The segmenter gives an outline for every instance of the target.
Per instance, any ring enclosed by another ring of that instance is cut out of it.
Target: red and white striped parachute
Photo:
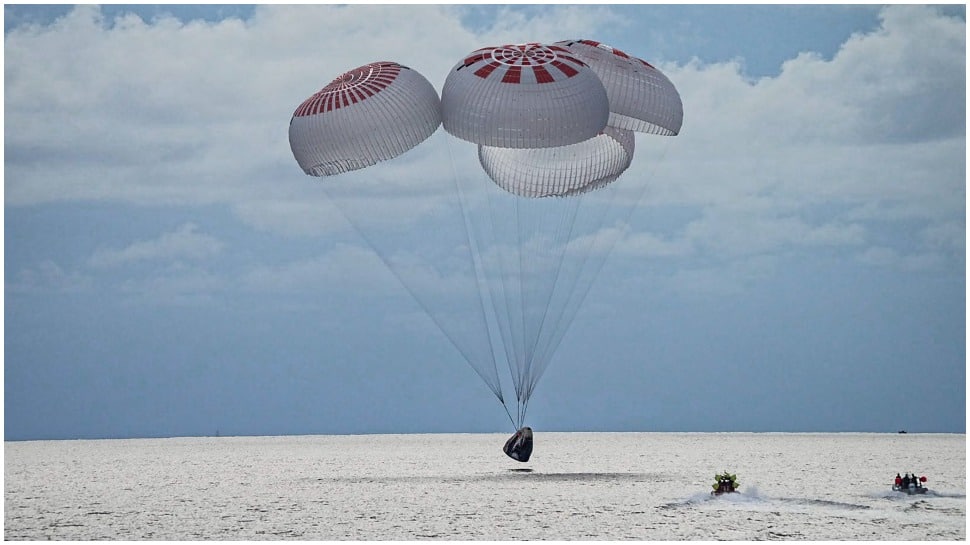
[[[367,167],[398,156],[422,142],[436,131],[441,121],[438,95],[430,82],[417,72],[397,63],[384,61],[371,63],[344,73],[302,103],[293,114],[288,131],[292,151],[299,165],[308,175],[329,176]]]
[[[592,40],[569,40],[555,43],[565,49],[590,66],[604,84],[609,99],[610,115],[608,125],[638,132],[668,136],[677,135],[682,125],[683,111],[681,99],[675,87],[665,75],[644,60],[629,55],[622,51]]]
[[[479,145],[506,148],[545,148],[575,144],[594,137],[606,126],[609,110],[606,91],[596,74],[564,48],[531,43],[479,49],[467,55],[451,69],[444,84],[441,97],[443,126],[451,135]]]

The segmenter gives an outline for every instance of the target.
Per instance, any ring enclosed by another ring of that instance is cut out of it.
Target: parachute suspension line
[[[528,404],[529,400],[528,395],[522,403],[519,414],[519,420],[517,425],[517,429],[522,428],[525,422],[525,418],[527,413]]]
[[[524,348],[523,329],[524,325],[522,272],[522,247],[518,226],[520,219],[519,198],[502,190],[482,172],[482,186],[493,233],[495,233],[494,246],[488,254],[492,272],[488,285],[492,291],[492,298],[496,319],[504,344],[510,376],[516,396],[517,412],[521,415],[521,398],[525,388],[526,378],[522,373],[524,366]]]
[[[569,245],[571,241],[581,197],[567,198],[566,212],[560,215],[559,220],[556,226],[555,235],[550,245],[558,254],[558,259],[555,265],[555,273],[547,289],[544,299],[544,303],[539,306],[541,312],[532,344],[527,374],[530,378],[534,375],[532,366],[535,366],[535,374],[541,374],[547,363],[545,356],[546,352],[541,343],[546,327],[546,322],[554,297],[562,286],[560,279],[567,256],[570,250]],[[532,393],[532,388],[526,388],[527,399]],[[567,298],[572,289],[570,285],[570,289],[565,291]],[[551,197],[557,199],[561,197]]]
[[[595,281],[615,243],[609,245],[606,251],[594,257],[594,253],[598,252],[596,243],[600,238],[604,220],[607,215],[607,209],[599,215],[599,220],[592,222],[597,231],[595,236],[590,237],[590,246],[581,252],[584,256],[571,288],[567,290],[568,296],[563,309],[558,316],[557,323],[553,330],[554,334],[547,346],[549,358],[554,354],[576,317],[581,306]],[[533,380],[529,385],[530,392],[534,390],[545,369],[541,370],[533,376]],[[588,264],[592,273],[582,283],[579,279],[587,269]],[[609,206],[612,207],[612,198]],[[615,199],[616,192],[612,195]]]
[[[526,216],[530,221],[526,224],[526,218],[520,218],[519,232],[525,241],[522,245],[523,249],[523,265],[522,282],[529,285],[523,288],[523,336],[525,343],[523,347],[523,364],[522,373],[524,384],[522,395],[524,400],[526,396],[525,388],[534,363],[535,350],[535,339],[539,336],[536,327],[536,306],[544,297],[538,293],[550,287],[550,282],[540,282],[548,278],[542,270],[548,263],[546,252],[551,252],[555,237],[549,230],[549,226],[542,226],[544,219],[547,223],[552,219],[544,216],[549,212],[546,201],[537,198],[523,203],[529,205],[529,212]]]
[[[511,213],[505,217],[499,217],[499,211],[508,211],[508,199],[513,199],[513,206],[518,200],[497,187],[482,171],[479,175],[492,233],[496,235],[503,226],[502,235],[493,238],[494,247],[488,254],[491,258],[493,280],[488,283],[492,297],[493,307],[506,354],[509,373],[516,396],[517,406],[522,389],[522,381],[518,370],[522,368],[522,347],[521,323],[516,324],[515,319],[519,316],[514,312],[516,295],[514,291],[516,280],[521,278],[521,273],[514,270],[516,256],[512,254],[510,230],[512,225]],[[521,294],[521,283],[518,292]],[[500,289],[502,293],[494,293]]]
[[[327,189],[327,184],[323,182],[324,192],[334,206],[367,244],[410,295],[412,298],[458,351],[466,361],[486,383],[491,391],[502,401],[500,385],[494,386],[482,373],[474,363],[475,360],[448,331],[417,294],[404,280],[388,258],[380,252],[378,248],[359,226],[336,202]]]
[[[517,297],[514,281],[520,275],[514,270],[517,256],[511,253],[516,247],[509,238],[509,231],[513,216],[508,201],[511,196],[500,189],[482,172],[480,175],[482,188],[487,206],[487,214],[494,234],[493,245],[488,254],[492,274],[489,279],[489,286],[492,291],[497,323],[500,329],[507,358],[509,376],[512,382],[517,404],[522,390],[522,382],[518,371],[521,367],[519,324],[517,323],[519,315],[515,310]],[[503,211],[508,215],[502,216]]]
[[[520,301],[522,317],[522,359],[523,365],[519,368],[523,387],[519,393],[520,399],[523,403],[527,400],[524,387],[527,383],[532,364],[533,352],[533,344],[532,339],[535,335],[534,326],[532,317],[534,301],[529,296],[537,290],[536,280],[540,277],[537,270],[543,266],[539,251],[541,230],[536,227],[541,223],[541,213],[536,213],[535,206],[531,206],[523,218],[522,207],[527,204],[541,206],[542,203],[527,201],[523,198],[516,198],[516,224],[519,240],[520,276]]]
[[[515,222],[517,241],[516,247],[518,251],[518,268],[519,274],[513,277],[518,279],[519,304],[518,308],[520,319],[521,350],[519,354],[518,379],[516,383],[517,399],[521,405],[524,401],[523,394],[524,390],[523,386],[526,379],[526,368],[528,364],[525,342],[526,318],[526,291],[527,273],[523,263],[525,255],[522,239],[522,221],[520,204],[521,199],[514,197]]]
[[[501,403],[511,418],[503,394],[500,381],[498,380],[497,359],[493,346],[492,333],[488,323],[485,307],[483,288],[484,276],[478,271],[482,266],[480,259],[475,257],[481,255],[476,239],[473,235],[473,229],[467,212],[470,206],[462,190],[451,144],[450,138],[445,138],[453,174],[452,178],[462,214],[462,224],[468,249],[473,266],[473,272],[475,276],[478,295],[477,299],[483,323],[485,326],[495,383],[495,388],[487,379],[486,381]]]
[[[576,229],[575,218],[580,215],[579,210],[584,205],[597,200],[591,193],[575,197],[578,203],[572,214],[573,222],[570,227],[567,243],[572,245],[572,249],[566,248],[580,258],[562,284],[556,287],[564,287],[564,300],[560,309],[552,314],[554,324],[548,330],[549,336],[541,348],[541,355],[538,359],[544,365],[536,370],[528,387],[529,396],[534,390],[535,386],[551,360],[561,339],[566,333],[574,318],[579,306],[570,307],[570,302],[573,298],[578,284],[589,289],[596,275],[584,282],[579,282],[596,249],[596,241],[604,224],[604,219],[607,215],[607,208],[612,207],[612,199],[606,208],[601,207],[600,213],[590,215],[593,219],[586,227],[593,230],[594,236],[587,235],[583,244],[573,244],[573,233]],[[612,197],[616,195],[615,189],[611,184],[610,188]]]
[[[567,324],[561,331],[551,348],[553,352],[557,349],[572,323],[579,309],[585,300],[596,278],[602,269],[608,257],[612,252],[623,232],[618,226],[611,235],[609,230],[605,238],[605,249],[599,261],[593,264],[592,277],[578,293],[577,297],[573,298],[575,303],[570,312],[572,316],[567,319]],[[640,184],[632,201],[632,205],[628,207],[627,211],[621,214],[618,220],[618,225],[626,225],[632,216],[634,211],[638,209],[646,192],[647,180],[653,179],[656,172],[669,150],[670,139],[664,139],[665,143],[661,146],[657,161],[653,162],[644,182]],[[620,191],[615,191],[610,195],[608,209],[612,209],[620,199]],[[529,386],[530,394],[535,387],[542,373],[539,373]],[[600,240],[600,233],[597,233],[596,241]],[[605,216],[608,210],[604,210],[603,216]],[[563,313],[564,318],[567,313]],[[592,255],[591,251],[588,255]]]
[[[543,225],[548,219],[542,212],[547,203],[540,198],[533,198],[514,196],[516,214],[515,223],[518,240],[520,274],[517,277],[519,285],[521,324],[520,366],[519,371],[520,380],[518,398],[521,404],[520,422],[525,419],[529,396],[528,390],[535,354],[535,339],[539,334],[537,315],[537,306],[542,298],[539,294],[540,289],[547,286],[549,282],[540,282],[544,277],[545,256],[544,247],[552,246],[551,242],[543,239]]]
[[[562,291],[563,284],[574,285],[576,276],[568,283],[569,275],[564,273],[570,268],[565,266],[581,198],[577,197],[514,198],[519,252],[520,274],[511,277],[520,281],[519,290],[523,323],[521,332],[523,344],[517,349],[520,355],[517,388],[517,398],[520,402],[519,419],[520,428],[524,420],[537,377],[549,363],[546,348],[549,339],[554,339],[556,334],[548,332],[555,300],[563,298]]]
[[[506,403],[503,400],[502,405],[512,424],[514,429],[518,430],[521,426],[516,426],[516,422],[511,415],[510,411]]]
[[[483,273],[482,282],[487,291],[504,352],[509,376],[515,385],[517,377],[518,357],[514,347],[519,344],[518,337],[514,335],[512,321],[515,314],[509,310],[513,308],[512,285],[505,285],[509,278],[517,278],[518,274],[511,274],[512,265],[508,263],[512,258],[507,242],[497,235],[500,226],[505,226],[506,233],[510,222],[508,217],[498,217],[498,211],[507,209],[508,195],[490,180],[483,171],[479,171],[477,180],[470,185],[477,196],[480,209],[476,210],[480,219],[481,227],[477,232],[481,234],[479,248],[479,257]],[[516,391],[521,391],[521,380]],[[491,234],[490,238],[486,240],[485,234]],[[507,409],[508,402],[503,402]],[[503,199],[502,204],[497,203]]]

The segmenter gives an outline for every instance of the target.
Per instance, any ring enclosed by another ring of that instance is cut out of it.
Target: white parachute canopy
[[[436,131],[441,122],[439,97],[433,87],[420,73],[394,62],[381,61],[368,64],[347,72],[304,101],[295,111],[290,123],[289,134],[291,149],[298,163],[308,175],[329,176],[367,167],[398,156],[419,144]]]
[[[608,94],[610,113],[608,125],[638,132],[667,136],[678,135],[682,124],[683,108],[679,94],[674,86],[664,74],[645,61],[609,46],[592,40],[566,40],[555,44],[566,49],[589,66],[600,78]]]
[[[628,168],[633,158],[635,139],[632,131],[606,126],[599,135],[575,144],[552,148],[519,149],[479,146],[479,161],[486,173],[502,189],[521,197],[542,197],[575,195],[587,190],[602,187],[613,181]]]
[[[451,135],[479,145],[508,148],[543,148],[574,144],[596,136],[606,125],[609,109],[605,88],[595,73],[563,48],[531,43],[482,48],[466,55],[449,73],[444,84],[441,101],[443,126]]]

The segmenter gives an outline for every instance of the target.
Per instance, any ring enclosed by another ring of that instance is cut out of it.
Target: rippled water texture
[[[738,539],[820,540],[966,539],[966,446],[964,434],[758,434],[544,433],[537,429],[533,458],[525,465],[506,458],[501,449],[507,435],[480,434],[189,438],[85,441],[5,442],[5,539],[323,539],[472,539],[504,540],[541,539],[685,540]],[[889,490],[895,472],[926,474],[930,494],[907,497]],[[714,498],[708,493],[715,473],[725,469],[737,474],[743,493]]]

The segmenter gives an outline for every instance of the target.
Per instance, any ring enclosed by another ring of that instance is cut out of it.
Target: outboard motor
[[[531,455],[533,448],[533,433],[530,427],[523,427],[507,440],[503,448],[504,452],[511,458],[521,462],[527,462]]]

